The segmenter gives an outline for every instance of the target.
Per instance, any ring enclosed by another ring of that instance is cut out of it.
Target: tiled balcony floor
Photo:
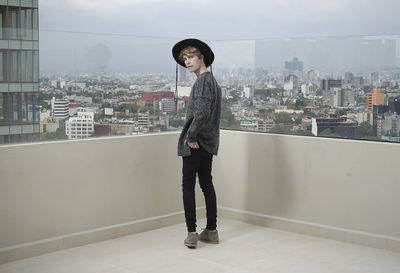
[[[146,232],[88,245],[65,250],[6,264],[0,266],[0,273],[96,273],[181,272],[221,273],[228,272],[236,273],[263,272],[271,272],[276,273],[287,272],[326,273],[330,272],[343,273],[377,273],[400,272],[400,253],[387,251],[360,246],[257,226],[227,219],[218,219],[221,244],[217,245],[207,244],[200,242],[197,249],[188,249],[182,244],[186,235],[185,224],[180,224]],[[198,232],[205,224],[205,220],[198,220]]]

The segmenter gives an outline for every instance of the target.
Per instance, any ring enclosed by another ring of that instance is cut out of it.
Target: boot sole
[[[198,240],[206,243],[217,244],[219,244],[219,240],[215,241],[212,241],[200,239]]]
[[[186,247],[187,246],[189,248],[193,249],[197,247],[197,244],[194,244],[184,243]]]

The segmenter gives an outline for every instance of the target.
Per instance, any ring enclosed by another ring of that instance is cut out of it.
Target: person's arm
[[[194,117],[190,126],[188,130],[187,138],[186,139],[188,143],[192,143],[197,142],[197,136],[200,131],[208,119],[211,111],[210,106],[211,108],[211,82],[204,76],[198,84],[194,91],[193,110],[193,115]]]

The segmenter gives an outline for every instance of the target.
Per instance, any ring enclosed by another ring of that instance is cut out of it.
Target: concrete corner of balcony
[[[0,146],[0,264],[8,263],[16,260],[102,241],[147,231],[155,232],[159,228],[176,228],[172,232],[177,239],[176,224],[182,229],[180,233],[185,234],[181,189],[181,160],[176,154],[177,133],[90,139]],[[234,232],[242,228],[250,234],[257,225],[272,230],[312,236],[386,250],[400,252],[400,219],[398,215],[400,189],[399,185],[398,164],[400,145],[391,143],[254,133],[222,130],[219,155],[214,157],[213,176],[217,197],[220,228]],[[196,193],[199,223],[204,223],[205,211],[201,190],[196,185]],[[160,246],[150,242],[157,250]]]

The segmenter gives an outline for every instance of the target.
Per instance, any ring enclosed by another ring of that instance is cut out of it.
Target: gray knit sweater
[[[178,155],[185,157],[191,155],[190,147],[188,145],[184,145],[184,140],[191,142],[197,141],[206,151],[217,156],[219,144],[219,129],[221,110],[221,90],[212,73],[207,71],[208,72],[201,73],[193,85],[190,95],[186,116],[186,120],[178,142]]]

